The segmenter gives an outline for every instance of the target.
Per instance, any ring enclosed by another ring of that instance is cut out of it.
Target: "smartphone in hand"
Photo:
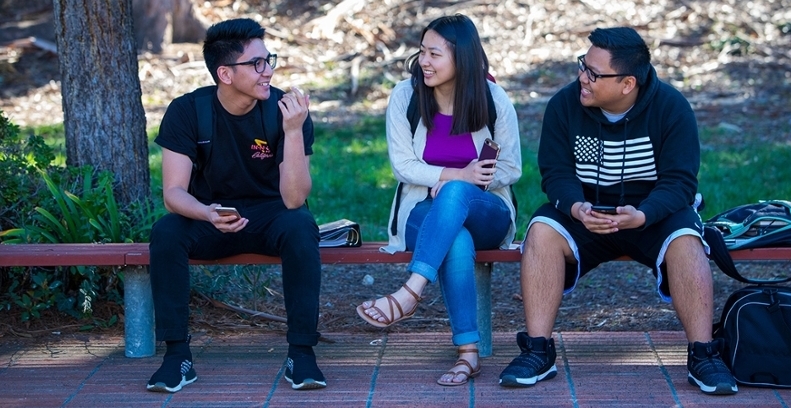
[[[239,213],[236,208],[232,207],[228,207],[218,206],[219,207],[215,207],[215,211],[219,214],[217,215],[226,216],[233,215],[237,218],[235,219],[240,219],[241,217]]]
[[[600,213],[613,215],[617,214],[616,208],[615,206],[597,205],[593,205],[591,208],[592,211],[595,211]]]
[[[479,156],[479,161],[489,159],[498,159],[500,151],[500,146],[491,139],[487,138],[484,143]],[[487,165],[484,167],[490,168],[494,167],[494,165]]]
[[[498,159],[500,151],[500,146],[488,137],[485,141],[478,158],[479,161],[483,160],[492,159]],[[482,185],[478,185],[483,191],[487,190],[488,186]],[[489,165],[485,165],[482,167],[489,168],[494,168],[494,163]]]

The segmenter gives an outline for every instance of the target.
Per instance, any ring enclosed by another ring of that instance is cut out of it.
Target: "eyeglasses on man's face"
[[[250,65],[254,67],[255,71],[258,73],[262,73],[265,71],[266,67],[265,63],[273,69],[277,66],[277,54],[270,54],[265,58],[258,57],[248,61],[226,64],[224,65],[227,66]]]
[[[578,60],[578,68],[580,72],[585,72],[589,81],[595,83],[597,79],[602,78],[606,78],[626,76],[630,74],[598,74],[593,72],[585,63],[584,59],[585,55],[582,55],[577,58]]]

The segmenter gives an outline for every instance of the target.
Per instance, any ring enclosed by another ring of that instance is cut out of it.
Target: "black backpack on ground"
[[[721,229],[707,223],[704,229],[704,238],[711,248],[710,257],[725,274],[740,282],[752,284],[732,293],[726,301],[720,321],[713,325],[713,337],[724,339],[725,345],[723,359],[739,384],[748,386],[782,388],[791,388],[791,287],[776,284],[791,281],[791,276],[770,280],[760,280],[747,278],[740,274],[734,265]]]
[[[714,324],[714,337],[725,339],[725,346],[723,359],[739,384],[758,387],[791,388],[791,288],[786,286],[770,285],[754,285],[737,290],[726,301],[720,322]]]

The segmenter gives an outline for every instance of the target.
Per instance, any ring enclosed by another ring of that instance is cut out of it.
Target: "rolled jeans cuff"
[[[413,260],[408,266],[408,270],[413,273],[417,273],[417,274],[422,276],[432,283],[436,282],[438,278],[438,271],[425,262]]]

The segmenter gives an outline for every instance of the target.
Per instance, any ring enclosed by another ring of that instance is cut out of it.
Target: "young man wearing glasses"
[[[288,328],[286,338],[288,345],[285,376],[295,390],[326,387],[325,378],[317,365],[313,348],[320,338],[317,329],[319,305],[320,273],[319,234],[317,224],[305,205],[312,184],[308,166],[314,139],[312,122],[309,115],[309,97],[297,89],[287,94],[270,85],[277,59],[263,43],[264,29],[252,19],[234,19],[215,24],[208,29],[203,48],[204,59],[216,85],[199,89],[173,100],[163,118],[156,141],[162,148],[162,170],[164,204],[169,212],[152,228],[150,273],[155,311],[157,341],[166,341],[167,348],[162,365],[148,381],[147,390],[173,393],[196,380],[188,333],[190,289],[189,259],[216,259],[240,253],[257,253],[281,257],[283,286]],[[237,213],[217,211],[219,205],[236,208]]]
[[[551,334],[563,294],[574,289],[580,277],[600,264],[625,255],[654,269],[659,296],[672,303],[688,338],[688,382],[708,394],[735,394],[738,387],[721,358],[723,343],[712,340],[713,284],[700,218],[694,208],[700,152],[696,120],[688,102],[681,93],[659,80],[651,64],[648,47],[636,31],[628,27],[595,29],[588,37],[592,44],[586,55],[578,58],[579,70],[578,79],[560,90],[548,103],[544,116],[538,158],[543,190],[550,201],[533,213],[522,249],[521,284],[527,331],[518,333],[516,339],[521,352],[500,375],[500,385],[507,387],[525,387],[556,376],[556,351]]]

